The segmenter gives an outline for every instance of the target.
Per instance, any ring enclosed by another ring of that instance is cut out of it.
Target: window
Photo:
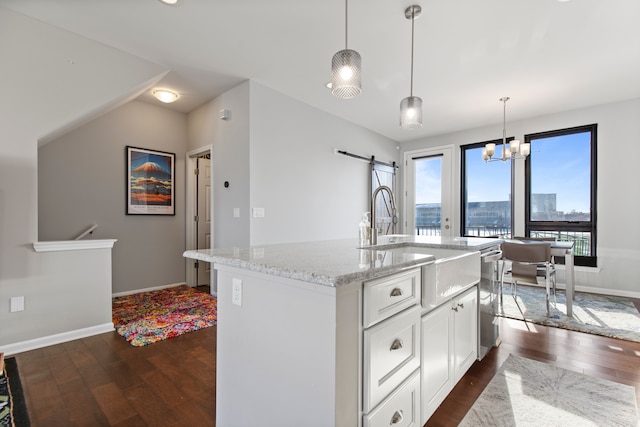
[[[441,235],[441,201],[442,197],[441,184],[442,156],[431,156],[427,157],[414,158],[415,176],[415,231],[417,235],[433,235],[437,236]]]
[[[596,266],[596,154],[597,124],[571,128],[526,135],[524,141],[531,144],[531,153],[525,163],[525,213],[526,217],[525,228],[528,237],[554,237],[558,240],[574,240],[575,265]]]
[[[461,146],[462,170],[461,235],[466,236],[478,236],[482,237],[495,236],[506,238],[511,237],[511,161],[504,162],[500,161],[495,162],[488,166],[482,158],[482,151],[486,143],[493,142],[498,146],[502,145],[502,140],[496,140]],[[514,138],[508,138],[508,142]]]

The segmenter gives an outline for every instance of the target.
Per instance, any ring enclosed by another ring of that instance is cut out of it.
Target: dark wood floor
[[[215,426],[215,349],[216,326],[140,348],[130,346],[124,339],[113,332],[19,354],[17,358],[32,426]],[[502,345],[488,353],[481,362],[476,362],[429,421],[426,426],[456,426],[510,353],[636,387],[636,396],[640,398],[640,344],[503,319],[501,323]]]

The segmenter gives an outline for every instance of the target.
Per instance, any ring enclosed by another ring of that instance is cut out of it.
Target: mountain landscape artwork
[[[127,165],[128,169],[127,198],[127,214],[150,214],[171,215],[175,214],[174,203],[174,180],[175,154],[132,147],[127,147]]]

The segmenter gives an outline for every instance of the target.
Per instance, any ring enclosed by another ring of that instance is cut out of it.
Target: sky
[[[565,212],[590,212],[590,133],[582,133],[534,140],[531,147],[532,193],[557,193],[557,210]],[[482,148],[467,150],[466,155],[468,176],[467,181],[467,201],[509,201],[510,187],[510,173],[511,161],[485,163],[481,156]],[[441,164],[439,158],[416,159],[416,203],[438,203],[440,199],[440,186]],[[502,145],[497,145],[495,158],[499,156]]]

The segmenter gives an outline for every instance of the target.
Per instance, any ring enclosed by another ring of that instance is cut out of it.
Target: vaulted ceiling
[[[0,0],[1,6],[165,66],[172,70],[159,85],[177,91],[182,97],[166,107],[187,112],[249,78],[285,94],[398,141],[408,140],[502,122],[502,105],[498,99],[509,95],[508,120],[513,120],[640,97],[640,2],[636,0],[399,0],[353,0],[349,1],[348,46],[362,54],[362,95],[350,100],[335,99],[325,85],[329,80],[332,54],[345,48],[345,2],[341,0],[182,0],[174,7],[155,0]],[[399,104],[410,92],[411,24],[403,12],[412,3],[422,6],[422,14],[415,22],[414,94],[424,99],[423,128],[410,131],[398,127]],[[157,103],[147,91],[140,99]]]

